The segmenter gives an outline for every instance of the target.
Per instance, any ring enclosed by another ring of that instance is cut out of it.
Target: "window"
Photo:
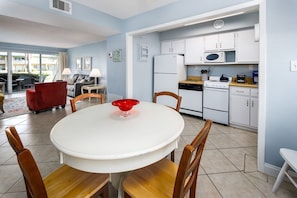
[[[7,52],[1,52],[0,50],[0,73],[7,73]]]

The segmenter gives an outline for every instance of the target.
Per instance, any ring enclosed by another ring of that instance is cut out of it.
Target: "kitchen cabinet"
[[[230,124],[238,125],[244,127],[255,129],[257,129],[258,123],[258,90],[257,88],[253,88],[235,87],[231,86],[230,89]]]
[[[162,41],[161,44],[161,54],[184,54],[185,52],[185,41],[183,40],[172,40],[168,41]]]
[[[251,102],[250,117],[250,126],[254,128],[257,128],[258,126],[258,89],[251,89],[251,99],[250,97]]]
[[[185,65],[192,65],[199,64],[203,63],[204,47],[204,38],[202,37],[196,37],[192,38],[189,38],[185,40]]]
[[[210,35],[204,37],[205,39],[205,51],[223,50],[234,50],[235,48],[235,36],[234,32],[228,32],[230,33],[225,33]]]
[[[255,41],[255,31],[254,29],[250,29],[248,30],[243,30],[236,32],[236,59],[237,63],[258,63],[259,61],[259,42]]]

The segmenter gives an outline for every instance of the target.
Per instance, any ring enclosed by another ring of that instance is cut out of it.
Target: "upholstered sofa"
[[[67,81],[67,95],[71,97],[75,97],[81,94],[81,87],[84,85],[94,84],[94,79],[93,77],[89,77],[89,75],[81,74],[74,74],[72,78]]]
[[[28,108],[35,113],[37,113],[40,111],[50,109],[61,106],[63,109],[66,105],[67,91],[66,87],[67,83],[66,81],[58,81],[60,82],[39,83],[35,84],[35,88],[33,89],[31,88],[26,90],[26,99]]]

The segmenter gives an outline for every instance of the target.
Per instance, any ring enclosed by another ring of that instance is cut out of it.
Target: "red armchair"
[[[63,109],[66,105],[67,91],[66,87],[67,83],[66,81],[61,81],[59,82],[41,83],[35,84],[35,89],[27,89],[26,92],[26,97],[27,105],[29,109],[30,110],[36,113],[37,113],[42,110],[45,110],[50,109],[54,107],[62,106]]]

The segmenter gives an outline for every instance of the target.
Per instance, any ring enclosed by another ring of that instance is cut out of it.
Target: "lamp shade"
[[[70,68],[64,68],[62,72],[62,75],[71,75],[71,71]]]
[[[101,75],[100,70],[96,68],[92,69],[90,73],[90,77],[100,77]]]

